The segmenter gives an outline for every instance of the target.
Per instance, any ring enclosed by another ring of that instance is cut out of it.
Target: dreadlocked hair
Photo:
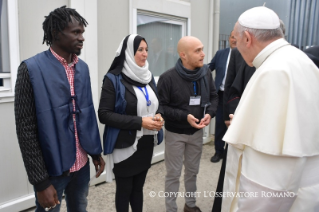
[[[43,27],[44,33],[43,42],[42,44],[46,43],[46,45],[51,46],[53,39],[57,40],[57,33],[62,32],[69,22],[72,22],[71,16],[81,24],[82,24],[86,27],[88,23],[75,9],[70,8],[66,8],[66,6],[61,6],[63,7],[58,8],[53,11],[47,16],[45,16],[45,20],[43,23]]]

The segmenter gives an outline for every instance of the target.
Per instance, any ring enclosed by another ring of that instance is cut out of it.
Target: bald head
[[[185,52],[188,49],[191,44],[195,42],[200,42],[201,44],[201,42],[198,38],[191,36],[186,36],[182,37],[179,41],[177,45],[177,50],[180,55],[181,52]]]
[[[205,55],[203,51],[204,46],[203,45],[201,41],[197,38],[192,36],[185,36],[180,39],[177,46],[177,50],[184,66],[186,68],[190,70],[193,70],[199,67],[203,67],[203,60]]]

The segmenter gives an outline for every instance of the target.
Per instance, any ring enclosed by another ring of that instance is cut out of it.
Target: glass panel
[[[177,44],[179,40],[183,35],[183,22],[179,23],[176,21],[171,21],[168,19],[160,17],[154,17],[138,14],[137,17],[137,33],[146,39],[148,46],[149,51],[148,54],[149,69],[153,74],[154,76],[158,76],[167,70],[175,66],[175,64],[179,57],[177,51]]]
[[[9,48],[8,29],[8,18],[7,4],[7,0],[0,0],[0,30],[0,73],[8,73],[10,72],[9,61]]]

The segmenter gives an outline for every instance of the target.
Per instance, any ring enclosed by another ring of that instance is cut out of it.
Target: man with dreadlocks
[[[55,10],[45,17],[43,24],[44,35],[43,42],[50,46],[49,50],[43,52],[22,62],[18,69],[18,73],[15,91],[15,114],[17,135],[24,163],[30,183],[34,186],[36,201],[36,211],[59,211],[63,192],[67,203],[68,211],[86,212],[89,179],[90,181],[90,171],[87,153],[92,157],[97,177],[103,172],[105,163],[100,155],[102,151],[94,107],[93,106],[89,72],[87,64],[77,57],[81,52],[84,40],[83,33],[88,22],[73,9],[64,6]]]

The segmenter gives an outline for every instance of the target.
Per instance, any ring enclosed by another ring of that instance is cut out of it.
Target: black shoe
[[[184,211],[185,212],[202,212],[199,207],[195,206],[196,207],[189,207],[185,202]]]
[[[211,162],[215,163],[219,162],[222,158],[223,154],[218,153],[214,153],[216,154],[212,157],[211,158],[210,162],[211,160]]]

